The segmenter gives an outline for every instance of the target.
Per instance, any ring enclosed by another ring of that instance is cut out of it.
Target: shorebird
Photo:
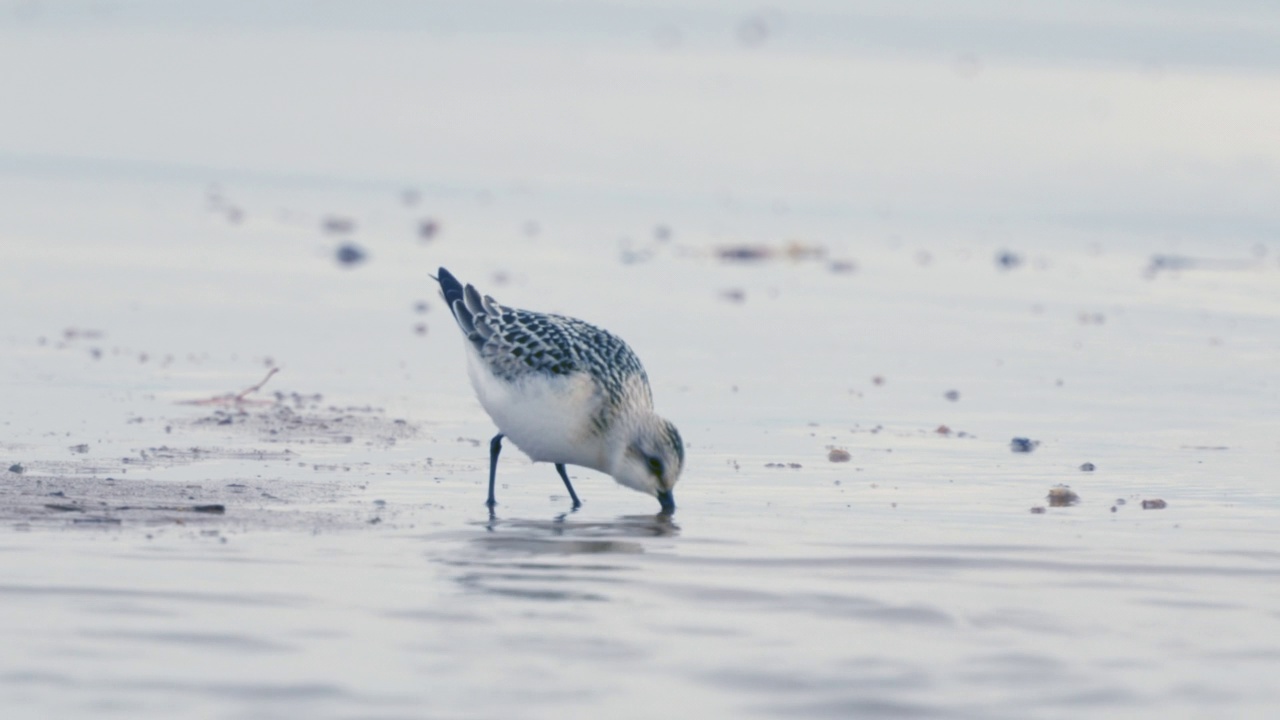
[[[566,465],[579,465],[609,474],[620,484],[656,498],[665,514],[675,512],[673,488],[682,470],[684,455],[682,439],[673,424],[655,414],[647,375],[635,353],[624,341],[609,332],[578,319],[508,307],[462,283],[441,266],[437,279],[445,300],[464,335],[470,381],[479,400],[500,431],[491,439],[488,507],[496,506],[494,491],[497,463],[504,436],[534,461],[554,463],[576,509],[582,505],[567,475]]]

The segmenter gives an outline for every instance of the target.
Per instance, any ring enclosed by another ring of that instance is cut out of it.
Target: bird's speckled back
[[[513,308],[502,305],[489,296],[483,296],[471,285],[463,286],[442,267],[439,278],[446,300],[460,327],[495,377],[513,384],[532,374],[559,375],[566,376],[583,371],[595,379],[605,400],[604,410],[630,405],[652,409],[652,396],[647,376],[637,356],[623,340],[603,329],[574,318]]]

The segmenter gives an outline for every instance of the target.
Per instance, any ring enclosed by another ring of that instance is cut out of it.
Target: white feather
[[[472,345],[467,343],[469,377],[480,403],[492,418],[501,433],[534,461],[573,464],[608,472],[609,466],[604,438],[593,432],[591,420],[600,406],[602,399],[593,380],[583,372],[565,376],[531,373],[511,383],[494,376]]]

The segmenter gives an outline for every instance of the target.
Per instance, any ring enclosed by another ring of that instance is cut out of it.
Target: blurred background
[[[396,191],[533,198],[548,212],[570,210],[576,218],[623,210],[695,214],[707,227],[742,233],[768,216],[792,213],[809,222],[836,222],[844,232],[932,232],[938,235],[1023,235],[1029,229],[1192,240],[1273,238],[1280,221],[1274,197],[1279,164],[1280,7],[1256,0],[1077,2],[794,2],[779,6],[709,0],[609,2],[542,0],[455,2],[201,1],[7,0],[0,5],[0,93],[0,171],[10,178],[61,177]]]

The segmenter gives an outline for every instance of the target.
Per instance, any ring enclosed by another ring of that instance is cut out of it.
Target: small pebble
[[[997,254],[996,259],[997,266],[1002,269],[1009,270],[1020,266],[1023,262],[1022,256],[1010,251],[1002,251]]]
[[[841,449],[831,449],[828,455],[829,462],[849,462],[851,459],[851,455],[848,451]]]
[[[717,248],[716,253],[719,259],[727,261],[756,261],[768,259],[774,254],[771,248],[760,246],[732,246]]]
[[[336,259],[343,265],[350,267],[361,263],[366,260],[367,256],[366,252],[358,246],[351,243],[340,245],[336,252]]]
[[[1015,437],[1010,442],[1011,450],[1016,453],[1030,453],[1040,444],[1039,441],[1033,440],[1026,438]]]
[[[1093,463],[1089,462],[1085,462],[1078,468],[1082,471],[1086,472],[1090,472],[1095,471],[1096,467]]]
[[[322,225],[322,229],[326,232],[334,234],[347,234],[353,232],[355,228],[355,223],[352,219],[343,217],[331,216],[324,219]]]
[[[1080,500],[1079,496],[1066,485],[1058,485],[1051,488],[1047,496],[1048,504],[1053,507],[1065,507],[1077,504]]]
[[[960,393],[955,390],[948,390],[944,395],[945,399],[953,402],[958,401],[960,397]]]
[[[1166,501],[1159,499],[1142,500],[1142,509],[1163,509],[1167,507]]]
[[[1034,506],[1029,509],[1032,514],[1043,514],[1046,512],[1046,508],[1043,506]]]

